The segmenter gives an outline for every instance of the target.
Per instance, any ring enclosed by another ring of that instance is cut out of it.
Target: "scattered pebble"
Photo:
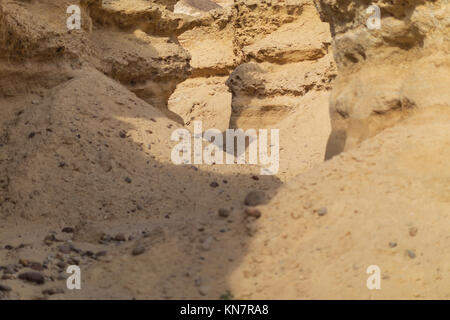
[[[59,251],[64,254],[68,254],[72,251],[71,250],[70,246],[66,245],[62,245],[58,247]]]
[[[201,246],[202,250],[206,251],[210,250],[210,249],[212,245],[213,239],[214,238],[210,237],[208,238],[204,241],[203,242]]]
[[[126,132],[122,130],[122,131],[119,132],[120,139],[121,138],[126,138],[127,137],[127,133]]]
[[[7,265],[4,269],[4,274],[14,274],[16,273],[16,269],[14,265]]]
[[[29,267],[34,270],[37,271],[42,271],[44,268],[42,264],[38,262],[31,262]]]
[[[42,291],[42,294],[47,295],[63,294],[64,292],[64,290],[60,288],[56,289],[46,289]]]
[[[58,275],[57,279],[60,280],[66,280],[68,278],[68,274],[64,271],[62,273],[61,271]]]
[[[416,254],[411,250],[407,250],[407,255],[412,259],[414,259],[416,256]]]
[[[107,251],[103,250],[101,251],[100,251],[95,254],[95,257],[102,257],[107,255]]]
[[[130,183],[132,182],[132,179],[130,177],[126,177],[124,180],[125,182]]]
[[[199,293],[203,296],[206,296],[209,292],[209,287],[205,286],[203,286],[199,287],[199,291],[198,289]]]
[[[12,289],[8,286],[0,284],[0,292],[10,292]]]
[[[397,243],[395,242],[389,242],[389,247],[391,248],[395,248],[397,245]]]
[[[230,213],[230,211],[226,209],[221,208],[221,209],[218,210],[218,212],[219,216],[225,218],[229,217]]]
[[[317,212],[319,216],[323,216],[327,214],[327,208],[324,207],[319,209],[318,208]]]
[[[212,188],[216,188],[220,185],[216,182],[211,182],[210,185]]]
[[[412,237],[416,236],[418,232],[418,229],[416,227],[413,227],[409,228],[409,235]]]
[[[307,210],[308,209],[312,208],[313,204],[311,203],[313,202],[307,201],[303,204],[303,208]]]
[[[64,227],[62,230],[63,233],[74,233],[74,228],[72,227]]]
[[[145,251],[145,247],[141,245],[136,246],[132,251],[132,255],[134,256],[137,256],[143,254]]]
[[[43,284],[45,281],[44,277],[41,273],[34,271],[27,271],[29,272],[24,272],[19,275],[19,279],[26,281],[32,282],[38,284]]]
[[[116,235],[114,239],[117,241],[123,242],[126,241],[126,238],[124,234],[122,233],[120,233]]]
[[[51,245],[55,240],[56,242],[56,238],[54,234],[51,233],[47,235],[44,239],[44,243],[48,245]]]
[[[257,208],[249,207],[251,208],[246,208],[245,211],[246,215],[252,217],[256,218],[260,218],[261,216],[261,212]]]
[[[248,193],[244,201],[244,203],[245,205],[253,207],[265,203],[266,199],[265,192],[259,190],[255,190]]]
[[[107,242],[111,241],[112,239],[112,237],[110,235],[104,234],[101,236],[101,240]]]

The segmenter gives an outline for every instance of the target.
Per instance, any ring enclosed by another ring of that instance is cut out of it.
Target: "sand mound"
[[[366,29],[366,6],[343,1],[275,0],[198,1],[154,0],[40,0],[22,1],[8,0],[0,2],[0,233],[0,284],[10,287],[0,297],[16,299],[113,298],[117,299],[320,298],[449,298],[448,216],[450,212],[450,178],[449,47],[448,4],[444,1],[376,2],[383,14],[381,30]],[[202,121],[203,129],[280,129],[280,164],[276,175],[260,175],[263,164],[174,164],[171,158],[176,141],[170,139],[176,129],[194,130],[194,121]],[[82,269],[82,290],[69,291],[66,287],[66,266],[76,264]],[[378,265],[382,273],[382,290],[370,291],[366,286],[368,265]],[[67,30],[68,6],[77,4],[81,9],[81,30]],[[21,273],[32,270],[42,275],[44,284],[24,282]]]

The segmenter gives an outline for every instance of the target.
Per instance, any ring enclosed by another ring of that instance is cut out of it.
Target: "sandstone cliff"
[[[288,298],[449,298],[449,253],[450,169],[449,56],[450,46],[449,1],[430,1],[264,0],[206,1],[145,0],[2,0],[0,4],[0,282],[13,290],[0,293],[0,298],[26,299],[101,298],[105,299]],[[194,121],[201,120],[204,128],[280,129],[280,170],[274,176],[260,176],[260,166],[194,164],[177,166],[171,162],[172,132],[183,127],[192,131]],[[83,269],[83,290],[51,294],[65,288],[65,267],[75,263]],[[366,267],[377,264],[382,272],[382,290],[368,291]],[[67,30],[68,6],[77,4],[81,9],[81,30]],[[381,8],[381,29],[368,29],[366,24],[370,4]],[[40,272],[46,283],[33,286],[20,280],[19,273],[32,270]],[[246,212],[246,195],[256,189],[266,197],[258,208]]]

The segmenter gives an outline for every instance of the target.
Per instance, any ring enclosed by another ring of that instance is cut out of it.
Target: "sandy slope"
[[[241,299],[394,298],[449,298],[448,217],[450,213],[449,114],[445,93],[448,58],[442,1],[418,7],[406,25],[395,4],[379,1],[397,20],[388,25],[397,32],[393,38],[381,33],[369,36],[347,17],[362,13],[358,6],[343,8],[333,1],[274,0],[258,1],[215,1],[225,8],[201,12],[196,16],[173,13],[173,0],[134,1],[79,0],[83,16],[82,30],[67,31],[65,23],[68,0],[4,1],[0,4],[0,150],[0,284],[12,289],[0,292],[0,298],[13,299],[206,299],[232,297]],[[193,121],[202,119],[205,129],[213,127],[223,131],[229,128],[276,128],[280,130],[280,170],[275,176],[260,176],[260,165],[173,165],[171,133],[180,128],[191,129]],[[265,192],[259,220],[247,214],[244,198],[253,189]],[[78,263],[82,271],[82,291],[68,291],[65,285],[66,266]],[[382,270],[382,291],[368,291],[366,267],[376,264]],[[21,273],[33,270],[44,276],[44,285],[20,280]],[[422,12],[434,11],[436,19],[432,30]],[[359,88],[395,88],[374,93]],[[324,163],[325,154],[336,153],[347,150]],[[362,47],[350,43],[359,36]],[[411,40],[411,33],[424,41]],[[427,73],[427,82],[417,80]],[[393,61],[383,67],[380,61]]]

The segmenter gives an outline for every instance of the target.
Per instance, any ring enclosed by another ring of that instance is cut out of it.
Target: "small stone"
[[[82,250],[78,248],[74,247],[71,247],[71,250],[78,254],[81,254],[82,252]]]
[[[58,289],[46,289],[42,291],[42,294],[47,295],[63,294],[64,292],[64,290],[60,288],[56,288]]]
[[[265,193],[263,191],[257,190],[255,190],[248,193],[244,201],[244,203],[245,205],[253,207],[265,203],[266,199]]]
[[[218,213],[220,217],[225,218],[229,217],[230,213],[230,211],[226,209],[221,208],[221,209],[218,210]]]
[[[56,238],[54,234],[51,233],[47,235],[44,239],[45,244],[50,245],[52,244],[52,242],[56,241]]]
[[[74,233],[74,228],[72,227],[64,227],[62,230],[63,233]]]
[[[125,182],[130,183],[132,182],[132,179],[130,177],[126,177],[124,180]]]
[[[204,296],[208,295],[209,291],[209,287],[205,286],[201,286],[198,291],[199,291],[200,295]]]
[[[141,245],[136,246],[132,251],[132,255],[134,256],[137,256],[143,254],[145,251],[145,247]]]
[[[101,236],[101,240],[107,242],[111,241],[112,239],[112,237],[110,235],[104,234]]]
[[[66,267],[66,263],[62,261],[59,261],[57,264],[57,265],[60,269],[64,269]]]
[[[117,241],[123,242],[127,240],[126,239],[123,233],[120,233],[116,235],[114,239]]]
[[[397,245],[397,243],[395,242],[389,242],[389,247],[391,248],[395,248]]]
[[[245,211],[246,215],[252,217],[256,218],[260,218],[261,216],[261,212],[257,208],[249,207],[251,208],[246,208]]]
[[[413,227],[409,228],[409,235],[412,237],[416,236],[418,232],[418,229],[416,227]]]
[[[407,255],[412,259],[414,259],[416,256],[416,254],[411,250],[407,250]]]
[[[307,210],[308,209],[312,208],[313,204],[311,203],[313,202],[307,201],[303,204],[303,208]]]
[[[36,271],[42,271],[44,269],[42,264],[38,262],[31,262],[30,264],[30,268]]]
[[[16,269],[14,265],[7,265],[4,269],[4,274],[14,274],[16,273]]]
[[[212,188],[216,188],[220,185],[216,182],[211,182],[210,185]]]
[[[101,251],[100,251],[95,254],[95,257],[102,257],[107,255],[107,251],[103,250]]]
[[[19,259],[19,263],[24,267],[30,267],[28,266],[32,263],[31,262],[25,259]]]
[[[0,292],[10,292],[12,289],[8,286],[0,284]]]
[[[27,271],[29,272],[24,272],[19,275],[19,279],[26,281],[31,282],[38,284],[43,284],[45,281],[44,277],[41,273],[34,271]]]
[[[319,216],[323,216],[327,214],[327,208],[324,207],[319,209],[318,208],[317,212]]]
[[[208,251],[208,249],[209,251],[212,245],[213,239],[214,238],[210,237],[208,238],[204,241],[203,242],[201,246],[202,250]]]
[[[91,258],[95,256],[94,252],[93,252],[89,250],[86,251],[82,253],[82,256],[86,256]]]
[[[59,251],[64,254],[68,254],[72,251],[71,250],[70,246],[66,245],[62,245],[58,247]]]
[[[66,280],[68,278],[68,274],[67,273],[63,271],[62,273],[61,271],[58,275],[57,280]]]
[[[122,131],[119,132],[120,139],[121,138],[126,138],[127,137],[127,133],[126,132],[122,130]]]

